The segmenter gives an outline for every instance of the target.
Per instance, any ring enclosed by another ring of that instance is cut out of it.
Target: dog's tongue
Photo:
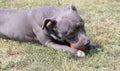
[[[71,44],[70,43],[70,48],[75,49],[75,47]],[[78,50],[85,51],[85,48],[82,47]]]

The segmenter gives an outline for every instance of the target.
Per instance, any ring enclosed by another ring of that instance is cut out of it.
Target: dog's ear
[[[55,27],[56,27],[57,22],[55,21],[57,20],[49,19],[45,19],[44,24],[42,28],[43,30],[44,28],[51,29],[51,30]]]
[[[67,6],[67,10],[68,9],[72,10],[77,11],[76,7],[72,4],[71,4]]]

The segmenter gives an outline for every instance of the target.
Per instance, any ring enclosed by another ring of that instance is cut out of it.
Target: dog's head
[[[84,21],[83,20],[79,15],[76,8],[74,7],[76,6],[71,5],[69,6],[65,9],[64,13],[61,14],[56,17],[55,17],[52,19],[47,19],[45,20],[43,28],[46,28],[48,31],[51,37],[56,40],[60,41],[65,40],[71,44],[74,45],[75,48],[78,49],[82,48],[86,48],[86,46],[90,44],[90,42],[89,38],[86,34],[86,33],[84,25]]]

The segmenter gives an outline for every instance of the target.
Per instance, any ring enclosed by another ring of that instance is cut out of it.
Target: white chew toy
[[[83,51],[79,50],[77,52],[77,56],[80,57],[85,57],[85,53]]]

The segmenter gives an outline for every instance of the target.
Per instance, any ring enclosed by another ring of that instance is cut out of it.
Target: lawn
[[[0,8],[8,9],[21,9],[19,10],[29,9],[45,5],[59,6],[64,7],[72,3],[76,6],[81,16],[85,21],[85,26],[87,33],[90,37],[91,40],[93,44],[99,44],[100,46],[100,50],[98,51],[91,51],[87,56],[83,58],[79,58],[75,56],[74,56],[70,53],[65,53],[61,51],[57,51],[53,49],[48,48],[38,44],[25,43],[21,43],[17,41],[8,40],[4,39],[0,39],[0,71],[120,71],[120,0],[0,0]]]

